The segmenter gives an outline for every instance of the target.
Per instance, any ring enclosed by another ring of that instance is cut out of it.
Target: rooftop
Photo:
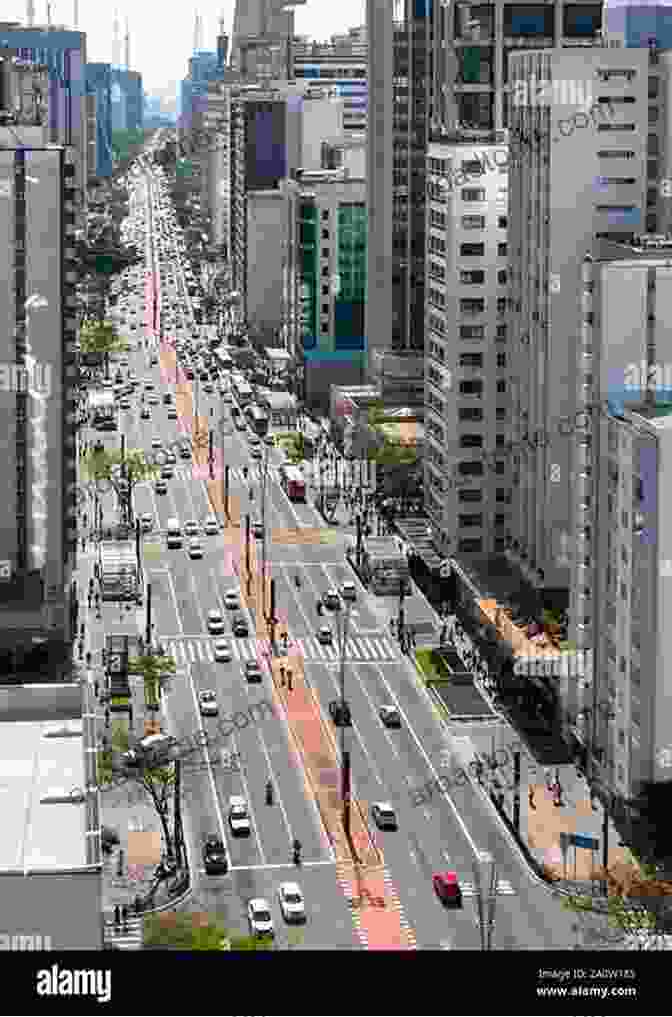
[[[81,716],[74,716],[73,704],[82,699],[79,685],[53,687],[33,685],[29,688],[7,689],[0,692],[2,756],[0,763],[0,787],[3,809],[3,836],[0,840],[0,871],[32,872],[79,869],[100,863],[96,848],[97,839],[86,835],[99,825],[97,809],[90,806],[82,796],[72,795],[72,790],[84,788],[88,783],[85,771],[85,737],[88,721]]]

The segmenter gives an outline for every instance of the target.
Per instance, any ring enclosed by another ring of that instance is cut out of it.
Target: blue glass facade
[[[616,3],[611,0],[607,0],[605,7],[605,24],[608,31],[622,33],[625,38],[625,46],[635,48],[644,47],[654,40],[659,49],[672,49],[672,4],[665,4],[658,1],[647,3],[640,0],[636,3]]]
[[[86,77],[87,91],[95,95],[96,101],[96,159],[95,176],[103,178],[111,178],[113,165],[112,152],[111,71],[111,64],[101,63],[86,64]]]

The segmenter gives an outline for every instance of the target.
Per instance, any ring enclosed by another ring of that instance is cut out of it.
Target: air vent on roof
[[[86,798],[84,791],[80,788],[52,788],[40,797],[40,804],[81,804],[85,802]]]
[[[82,737],[83,731],[81,720],[75,721],[68,721],[61,724],[52,724],[44,732],[43,737],[48,738],[59,738]]]

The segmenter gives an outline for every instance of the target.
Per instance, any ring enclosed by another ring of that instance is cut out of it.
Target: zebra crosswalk
[[[164,635],[161,640],[169,656],[173,657],[178,667],[185,666],[201,661],[215,663],[214,643],[218,637],[193,636],[170,639]],[[370,636],[354,636],[348,639],[346,645],[346,659],[361,662],[379,662],[397,660],[400,655],[398,647],[387,637],[374,635]],[[304,659],[312,661],[336,662],[340,659],[337,645],[327,646],[320,644],[316,637],[289,638],[288,652],[298,652]],[[231,647],[233,659],[242,662],[269,656],[271,651],[268,639],[236,638],[225,636]]]
[[[187,481],[195,479],[207,479],[210,475],[208,462],[199,464],[194,462],[192,463],[181,463],[174,468],[177,475]],[[229,466],[229,483],[241,486],[249,485],[250,481],[258,480],[260,475],[258,463],[250,462],[248,477],[244,478],[242,466]],[[267,475],[268,482],[275,483],[280,483],[280,475],[278,467],[269,464]],[[215,477],[221,477],[223,473],[222,464],[216,464],[214,468]]]
[[[106,924],[104,932],[105,945],[112,949],[133,950],[143,949],[143,917],[133,917],[127,919],[125,925]]]

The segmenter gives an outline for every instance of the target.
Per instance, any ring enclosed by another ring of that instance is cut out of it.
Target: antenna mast
[[[27,0],[27,23],[28,27],[33,27],[35,23],[35,7],[34,0]]]
[[[125,60],[126,70],[131,70],[130,59],[130,35],[128,17],[126,17],[125,45]]]

